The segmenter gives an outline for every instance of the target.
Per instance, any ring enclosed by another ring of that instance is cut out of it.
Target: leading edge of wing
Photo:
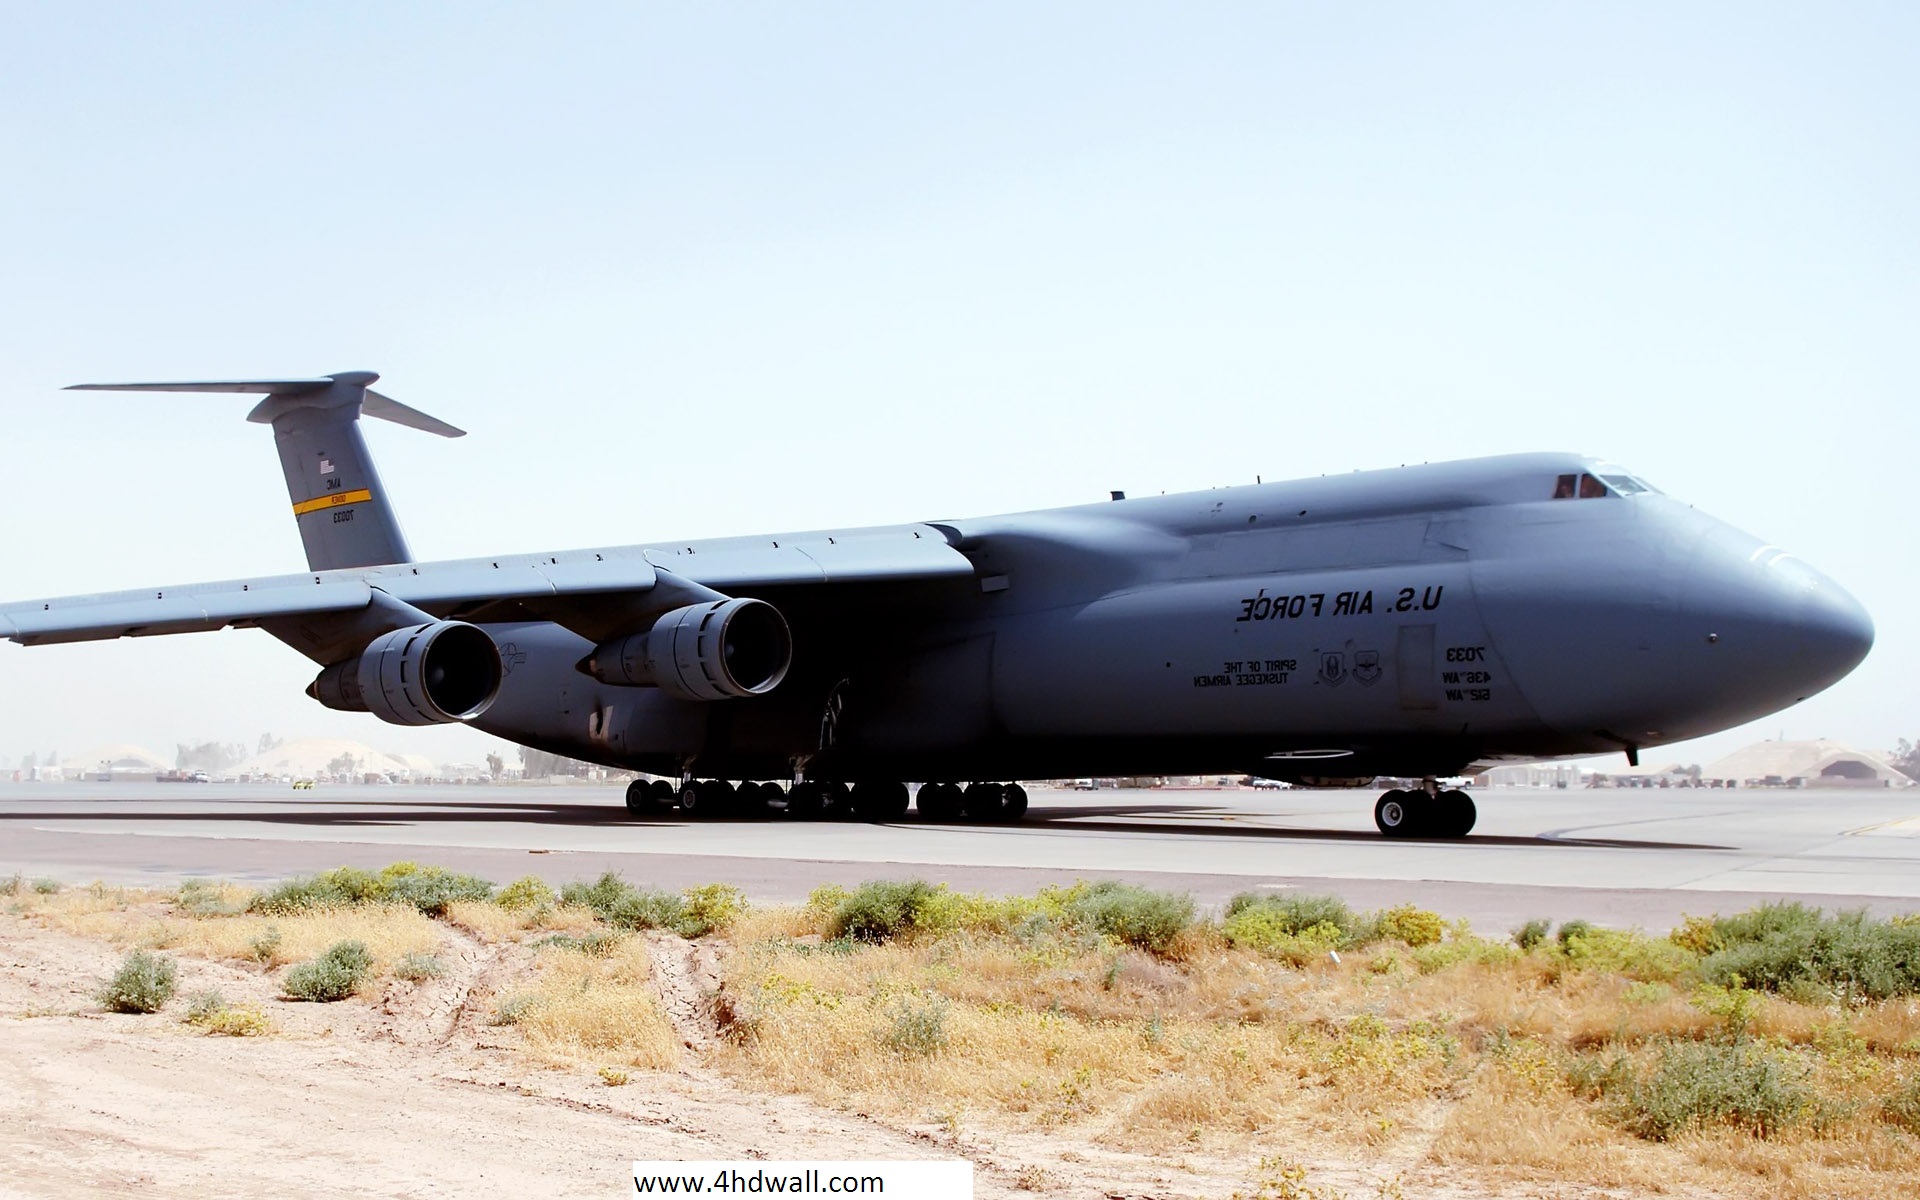
[[[0,603],[0,636],[28,645],[214,630],[281,617],[356,610],[369,604],[373,589],[432,613],[473,603],[650,591],[663,569],[691,582],[719,589],[796,584],[830,584],[967,576],[974,566],[931,527],[913,526],[869,530],[696,541],[677,546],[642,546],[393,565],[6,603]]]

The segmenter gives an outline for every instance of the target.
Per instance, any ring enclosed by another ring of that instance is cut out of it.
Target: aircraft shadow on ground
[[[476,801],[443,802],[355,800],[350,807],[317,806],[306,799],[252,799],[242,802],[253,806],[294,807],[297,811],[128,813],[125,809],[16,812],[0,812],[0,822],[88,821],[259,824],[348,829],[369,827],[396,828],[458,823],[500,825],[515,824],[601,828],[703,825],[744,826],[787,822],[783,813],[688,818],[669,808],[634,812],[609,804],[537,804]],[[888,827],[1015,835],[1026,830],[1220,837],[1246,841],[1381,843],[1381,835],[1373,831],[1280,827],[1221,821],[1165,820],[1219,811],[1207,805],[1140,804],[1091,807],[1032,807],[1019,825],[923,823],[912,819],[883,823]],[[1736,849],[1723,845],[1653,840],[1580,837],[1551,833],[1531,836],[1471,835],[1464,840],[1411,838],[1398,844],[1477,847],[1584,847],[1610,849],[1712,851]],[[404,810],[390,816],[378,810]]]

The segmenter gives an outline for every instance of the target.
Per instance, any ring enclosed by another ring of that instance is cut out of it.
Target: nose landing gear
[[[1419,789],[1389,790],[1376,803],[1374,814],[1377,827],[1383,835],[1397,838],[1420,837],[1457,839],[1466,837],[1477,820],[1477,810],[1473,800],[1466,792],[1456,789],[1440,790],[1430,778]]]

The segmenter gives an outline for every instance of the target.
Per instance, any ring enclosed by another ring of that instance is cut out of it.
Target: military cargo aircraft
[[[86,389],[264,394],[249,419],[272,426],[310,570],[299,574],[0,604],[0,636],[28,645],[257,626],[319,665],[307,692],[320,704],[404,725],[462,722],[532,748],[664,777],[631,786],[628,806],[676,805],[687,814],[782,807],[791,815],[896,820],[913,804],[926,820],[1017,821],[1027,809],[1022,780],[1231,772],[1312,785],[1419,779],[1378,797],[1375,822],[1387,836],[1464,837],[1475,821],[1473,800],[1436,782],[1491,763],[1642,749],[1727,729],[1797,702],[1843,678],[1870,650],[1873,624],[1853,597],[1801,560],[1666,496],[1630,472],[1570,453],[1513,455],[967,519],[432,562],[412,557],[359,430],[362,414],[449,437],[462,431],[370,390],[374,372],[312,378],[77,386]]]

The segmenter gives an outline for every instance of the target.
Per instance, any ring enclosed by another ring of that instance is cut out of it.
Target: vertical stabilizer
[[[461,436],[463,432],[368,389],[379,376],[372,372],[347,372],[320,378],[186,383],[76,385],[76,390],[109,390],[266,393],[248,420],[272,425],[292,506],[312,571],[407,562],[412,557],[358,425],[363,413],[445,436]]]

